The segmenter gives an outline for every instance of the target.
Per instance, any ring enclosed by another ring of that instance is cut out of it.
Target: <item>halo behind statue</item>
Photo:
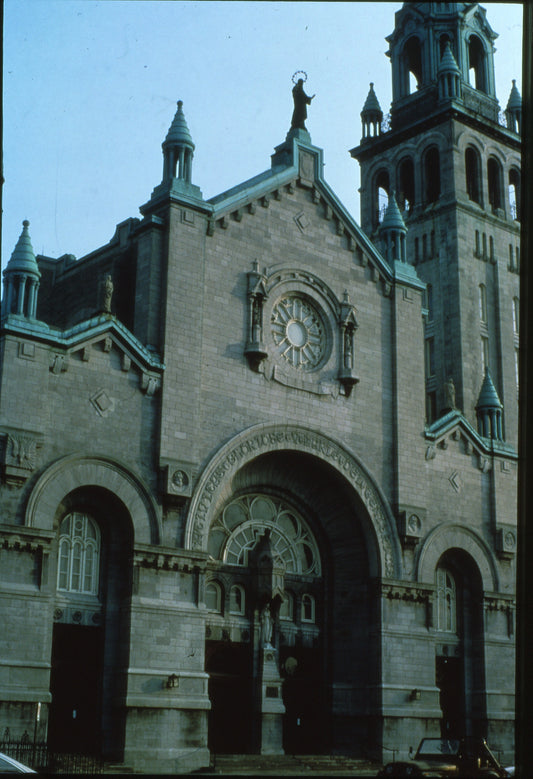
[[[300,77],[304,83],[306,82],[307,78],[307,74],[304,70],[299,70],[294,73],[292,77],[292,83],[296,85],[296,84]]]

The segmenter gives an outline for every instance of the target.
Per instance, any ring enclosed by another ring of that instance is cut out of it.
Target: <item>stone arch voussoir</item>
[[[191,502],[185,533],[185,549],[206,551],[210,526],[227,483],[250,461],[261,455],[278,451],[297,451],[312,455],[330,465],[352,485],[366,509],[373,526],[379,551],[382,576],[399,579],[401,568],[401,552],[395,521],[389,506],[375,481],[352,453],[341,444],[317,431],[299,426],[259,424],[240,433],[219,449],[201,475]]]
[[[466,552],[473,558],[480,572],[484,591],[493,592],[499,591],[499,579],[497,567],[493,554],[487,544],[471,529],[455,523],[447,523],[439,526],[431,531],[425,540],[419,554],[417,564],[417,580],[421,583],[435,583],[435,571],[439,560],[446,551],[453,548],[458,548]]]
[[[37,481],[31,493],[26,509],[25,522],[27,526],[49,530],[53,530],[54,518],[58,507],[64,498],[75,489],[96,487],[108,490],[121,501],[130,516],[136,543],[159,544],[161,539],[161,520],[157,506],[147,486],[124,465],[108,457],[96,455],[70,455],[60,459],[47,468]]]

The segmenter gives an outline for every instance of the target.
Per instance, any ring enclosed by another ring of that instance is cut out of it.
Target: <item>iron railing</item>
[[[6,728],[0,740],[0,752],[39,772],[63,774],[83,774],[91,776],[99,775],[104,771],[104,761],[98,756],[73,753],[58,752],[50,749],[46,743],[33,741],[26,731],[20,739],[11,738],[9,728]]]

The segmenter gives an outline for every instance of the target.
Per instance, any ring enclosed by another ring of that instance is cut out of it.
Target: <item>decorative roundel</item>
[[[325,330],[321,317],[318,312],[310,302],[302,297],[294,295],[284,297],[277,302],[272,309],[271,322],[271,331],[277,354],[286,360],[293,368],[306,371],[310,371],[317,367],[324,357],[326,343]]]

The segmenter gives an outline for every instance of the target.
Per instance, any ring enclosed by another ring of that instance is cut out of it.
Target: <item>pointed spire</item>
[[[456,99],[460,97],[461,73],[453,54],[449,40],[447,41],[442,55],[437,74],[438,80],[439,99]]]
[[[502,409],[503,407],[500,400],[492,379],[489,369],[486,367],[484,378],[478,399],[476,409]]]
[[[192,172],[192,160],[195,147],[183,113],[183,101],[179,100],[177,104],[177,110],[164,142],[163,143],[164,165],[163,180],[167,181],[177,178],[190,184]]]
[[[406,249],[406,240],[407,228],[400,212],[396,199],[394,190],[391,190],[388,201],[388,205],[382,222],[380,226],[380,233],[383,239],[385,255],[388,261],[392,266],[395,261],[407,262]]]
[[[388,200],[388,204],[381,226],[381,230],[399,230],[405,233],[408,232],[397,203],[394,190],[392,190]]]
[[[18,240],[9,262],[3,274],[10,272],[33,274],[39,278],[41,275],[39,270],[29,234],[29,221],[24,219],[22,232]]]
[[[499,440],[503,440],[502,429],[502,414],[503,406],[494,385],[489,369],[487,367],[476,407],[476,411],[478,419],[478,428],[481,435],[487,438]]]
[[[438,74],[445,73],[456,73],[460,75],[460,71],[452,51],[451,46],[449,41],[447,41],[442,55],[438,70]]]
[[[370,87],[363,109],[362,113],[378,113],[382,114],[381,108],[377,97],[374,90],[374,83],[370,81]]]
[[[172,123],[167,134],[164,145],[175,145],[179,146],[184,145],[194,150],[195,146],[192,139],[183,111],[183,101],[179,100],[177,103],[177,110]]]
[[[4,279],[4,297],[2,305],[2,316],[13,314],[26,317],[34,318],[36,313],[37,295],[41,274],[36,259],[29,234],[29,220],[24,220],[23,229],[8,263],[3,273]]]
[[[516,86],[516,79],[512,79],[512,87],[509,98],[506,110],[522,109],[522,99],[520,94]]]
[[[521,96],[516,86],[516,79],[512,79],[512,87],[505,112],[508,129],[519,134],[521,133],[522,101]]]
[[[361,115],[363,134],[364,139],[381,134],[381,123],[383,119],[383,113],[376,95],[374,91],[374,85],[371,81],[370,87]]]

